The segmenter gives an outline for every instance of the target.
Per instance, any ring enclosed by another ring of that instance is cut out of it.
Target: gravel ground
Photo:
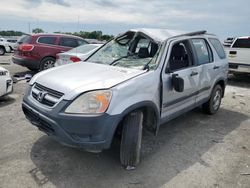
[[[214,116],[204,115],[200,109],[196,109],[162,126],[157,137],[147,133],[143,138],[142,161],[135,171],[126,171],[121,168],[119,162],[119,148],[115,145],[111,149],[98,154],[94,154],[63,146],[54,141],[31,125],[25,118],[21,109],[21,103],[27,83],[23,80],[15,84],[13,93],[5,99],[0,101],[0,188],[33,187],[136,187],[222,187],[230,188],[241,187],[250,188],[250,77],[244,76],[237,78],[230,76],[226,92],[220,111]],[[0,65],[10,70],[11,74],[18,74],[31,73],[25,68],[11,64],[9,53],[7,55],[0,57]]]

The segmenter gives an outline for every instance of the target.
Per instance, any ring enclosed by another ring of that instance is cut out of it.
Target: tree
[[[36,28],[31,31],[34,33],[44,33],[44,31],[40,28]]]

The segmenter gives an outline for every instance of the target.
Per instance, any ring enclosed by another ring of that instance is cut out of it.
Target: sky
[[[207,30],[209,33],[213,33],[217,35],[222,39],[233,36],[250,35],[250,12],[249,10],[250,4],[249,0],[167,0],[0,0],[0,30],[15,30],[28,33],[31,30],[38,27],[49,33],[57,31],[66,32],[101,30],[105,34],[111,34],[115,35],[129,29],[142,27],[147,28],[152,28],[175,29],[189,31]]]

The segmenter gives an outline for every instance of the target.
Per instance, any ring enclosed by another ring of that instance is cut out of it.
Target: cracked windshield
[[[160,46],[152,40],[146,37],[141,35],[134,32],[129,32],[112,40],[99,50],[92,56],[86,61],[103,64],[108,64],[114,66],[118,66],[122,67],[133,68],[142,70],[147,69],[154,69],[156,66],[156,61],[157,53]]]

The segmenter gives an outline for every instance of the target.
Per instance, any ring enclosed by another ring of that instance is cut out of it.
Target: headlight
[[[10,72],[6,71],[2,70],[4,71],[0,71],[0,76],[6,76],[7,75],[8,77],[9,73]]]
[[[86,93],[83,94],[74,100],[68,107],[65,111],[67,113],[85,114],[98,113],[104,113],[107,109],[110,103],[111,98],[112,94],[111,91],[107,90],[99,90],[97,91],[93,91]]]

